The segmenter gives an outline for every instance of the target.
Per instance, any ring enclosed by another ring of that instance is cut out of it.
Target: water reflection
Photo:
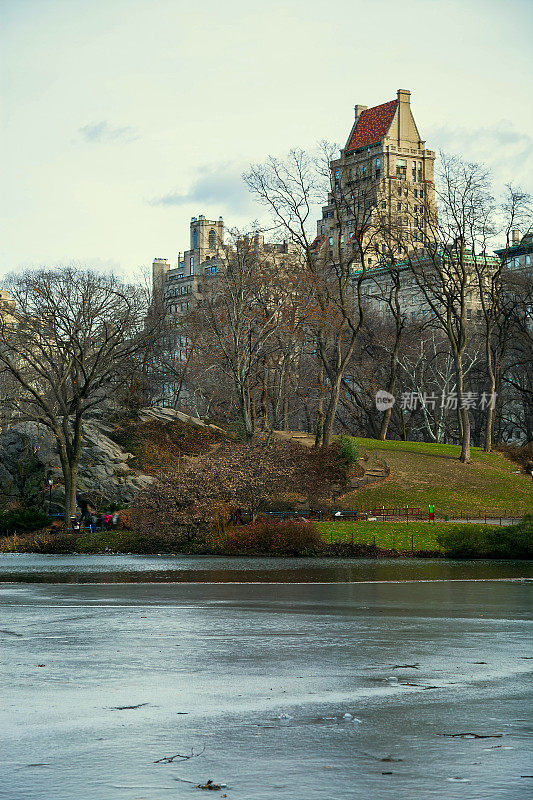
[[[161,556],[48,556],[25,554],[7,554],[0,557],[0,581],[28,583],[195,583],[269,583],[323,583],[375,581],[444,580],[477,580],[533,578],[533,563],[522,561],[456,561],[440,559],[347,559],[248,558]]]

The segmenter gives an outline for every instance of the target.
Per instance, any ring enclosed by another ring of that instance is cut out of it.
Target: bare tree
[[[254,165],[245,176],[248,187],[271,212],[275,222],[300,248],[309,286],[315,300],[315,311],[309,314],[308,329],[313,332],[324,375],[323,384],[328,392],[327,406],[323,419],[323,430],[317,429],[317,444],[327,449],[331,443],[343,379],[364,321],[361,287],[366,275],[368,254],[373,252],[376,232],[371,223],[375,198],[373,194],[355,191],[350,176],[330,167],[335,147],[324,143],[321,157],[317,160],[301,150],[292,150],[284,161],[270,157],[263,165]],[[310,229],[313,207],[327,193],[337,233],[333,242],[326,241],[326,237],[314,237]],[[322,425],[322,413],[319,408],[319,425]]]
[[[508,345],[504,355],[500,386],[505,390],[509,407],[508,422],[515,430],[522,430],[522,440],[526,443],[533,441],[533,327],[531,322],[533,305],[533,285],[531,270],[517,272],[508,269],[504,276],[503,289],[506,311],[506,319],[508,326]],[[500,428],[504,421],[500,421]]]
[[[113,277],[102,276],[89,271],[68,267],[55,270],[45,269],[26,272],[9,280],[9,287],[15,304],[12,318],[0,317],[0,365],[14,380],[17,390],[11,401],[16,421],[32,420],[45,426],[53,435],[60,460],[65,488],[65,519],[67,523],[75,510],[77,479],[82,447],[83,422],[87,415],[103,402],[124,379],[137,357],[141,357],[151,335],[145,325],[146,295],[140,288],[123,284]]]
[[[497,215],[500,225],[497,235],[502,235],[505,243],[503,250],[499,250],[500,262],[496,269],[490,269],[486,261],[479,259],[475,263],[484,328],[485,361],[488,385],[488,394],[496,399],[500,385],[504,356],[511,340],[512,322],[515,317],[513,309],[515,303],[514,292],[509,292],[507,284],[508,273],[506,269],[512,244],[512,234],[515,229],[531,229],[531,216],[530,197],[522,191],[508,184],[506,191],[506,196]],[[495,402],[490,402],[486,410],[484,441],[484,450],[489,453],[492,448]]]
[[[250,439],[254,436],[255,414],[252,393],[264,373],[265,363],[281,356],[281,366],[284,372],[288,365],[288,359],[279,348],[279,332],[283,323],[288,301],[295,292],[293,280],[298,270],[293,270],[281,247],[279,252],[274,248],[264,249],[257,246],[257,239],[254,233],[245,235],[234,233],[233,244],[217,260],[216,273],[204,275],[200,285],[200,295],[184,326],[192,343],[193,359],[202,364],[216,366],[219,373],[230,377],[246,437]]]
[[[488,173],[480,165],[466,163],[457,158],[442,155],[436,194],[439,202],[439,220],[426,208],[427,222],[429,233],[423,253],[413,248],[410,238],[413,230],[407,229],[397,243],[405,251],[405,257],[435,321],[445,332],[450,343],[456,376],[457,409],[461,435],[461,462],[470,462],[470,416],[465,396],[463,360],[471,328],[471,309],[477,271],[489,268],[493,261],[486,253],[487,241],[492,232],[493,201],[489,191]]]

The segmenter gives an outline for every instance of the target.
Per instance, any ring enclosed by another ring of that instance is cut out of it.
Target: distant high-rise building
[[[364,230],[373,241],[372,250],[366,253],[368,267],[377,261],[379,252],[402,252],[403,245],[399,242],[409,242],[410,247],[421,249],[431,233],[431,215],[435,220],[436,210],[433,177],[435,153],[428,149],[417,128],[410,105],[410,90],[398,89],[396,99],[371,108],[361,105],[355,105],[355,121],[339,157],[331,162],[331,190],[317,229],[316,250],[324,248],[334,257],[340,252],[356,261],[360,258],[359,247],[355,241],[356,231]],[[403,235],[386,235],[394,228]]]
[[[164,404],[172,403],[178,384],[171,378],[187,360],[191,347],[183,321],[202,298],[202,292],[210,285],[216,287],[216,276],[223,273],[236,254],[236,241],[226,243],[223,217],[214,222],[201,215],[190,220],[190,249],[178,254],[177,265],[172,267],[167,258],[155,258],[152,267],[152,281],[154,309],[165,318],[166,334],[160,361],[168,367],[162,369],[163,381],[159,391],[160,401]],[[246,252],[253,253],[253,257],[278,264],[280,269],[297,257],[299,251],[295,245],[288,242],[267,243],[259,232],[244,235],[240,240]],[[182,388],[182,397],[188,396],[186,390]]]

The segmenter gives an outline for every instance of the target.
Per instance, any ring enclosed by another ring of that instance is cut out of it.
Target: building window
[[[381,203],[381,207],[382,209],[386,209],[387,205],[386,201],[382,201]]]
[[[329,245],[332,246],[333,244],[333,237],[329,237]]]
[[[419,191],[419,195],[421,199],[422,198],[424,194],[424,192],[421,188]]]
[[[193,232],[193,249],[197,248],[198,246],[198,230],[195,228]]]
[[[418,194],[418,193],[417,189],[414,189],[414,197],[417,198]]]
[[[397,190],[398,196],[401,196],[402,195],[402,191],[401,187],[398,186]]]
[[[191,257],[190,260],[190,274],[193,275],[194,273],[194,257]]]
[[[406,161],[402,159],[397,159],[396,164],[396,177],[402,180],[406,180]]]
[[[210,230],[208,238],[208,245],[209,249],[214,250],[216,246],[216,234],[215,230]]]
[[[341,234],[340,239],[340,243],[343,244],[344,242],[344,234]]]
[[[530,255],[526,255],[525,258],[525,264],[529,266],[531,263],[531,257]]]
[[[380,162],[380,158],[377,158],[376,161],[376,179],[379,180],[380,178],[381,169]]]
[[[422,164],[420,161],[418,164],[418,182],[422,182]]]
[[[401,210],[401,203],[397,203],[397,211],[400,212]]]
[[[321,228],[321,233],[324,234],[325,232],[325,225],[322,225]]]

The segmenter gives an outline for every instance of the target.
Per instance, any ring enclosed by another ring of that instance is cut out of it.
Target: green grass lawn
[[[362,454],[366,452],[372,462],[382,458],[391,469],[391,476],[383,482],[354,491],[344,496],[342,505],[347,509],[407,506],[420,507],[425,514],[430,504],[434,505],[437,516],[452,516],[486,510],[494,512],[509,512],[511,516],[521,516],[533,508],[533,482],[530,476],[519,474],[519,467],[497,452],[488,454],[479,448],[472,448],[472,462],[464,465],[459,460],[460,446],[366,439],[358,438],[357,443]]]
[[[421,522],[408,523],[402,522],[363,522],[331,521],[316,523],[326,542],[346,542],[362,544],[375,544],[382,549],[415,550],[442,550],[436,540],[437,534],[444,531],[459,530],[465,526],[459,523],[451,523],[439,522],[435,523]],[[500,526],[476,525],[481,530],[501,530]]]

